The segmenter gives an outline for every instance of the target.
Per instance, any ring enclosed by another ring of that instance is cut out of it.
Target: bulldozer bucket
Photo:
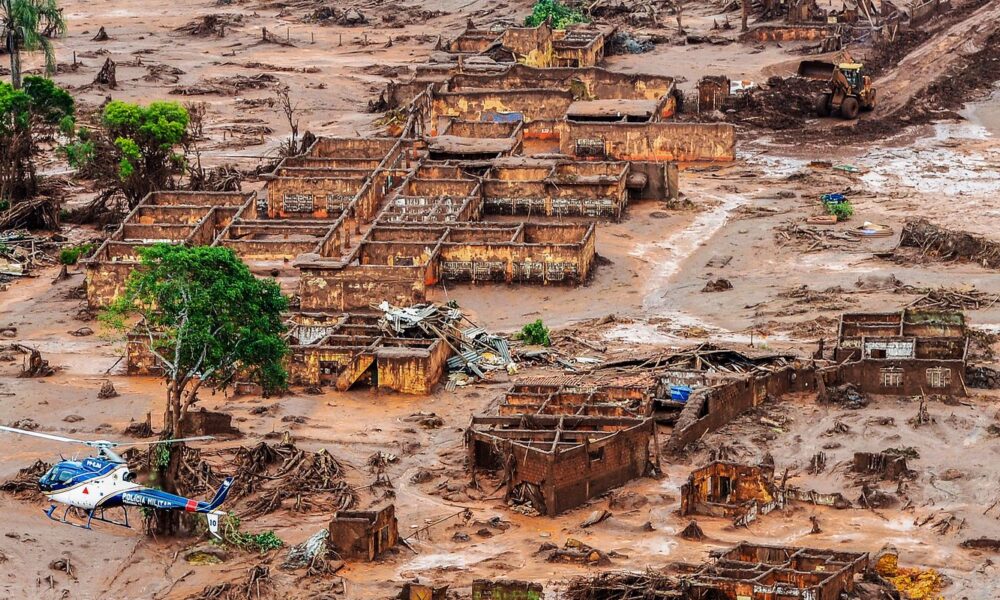
[[[811,60],[801,61],[798,68],[798,75],[807,78],[821,80],[831,80],[835,70],[835,65],[831,62]]]

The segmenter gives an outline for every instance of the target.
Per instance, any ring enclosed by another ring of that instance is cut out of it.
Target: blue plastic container
[[[681,402],[687,402],[692,391],[691,386],[681,385],[670,385],[670,394],[671,400]]]

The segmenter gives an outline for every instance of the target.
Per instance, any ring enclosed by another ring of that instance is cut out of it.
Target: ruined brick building
[[[600,68],[607,31],[583,28],[559,33],[544,25],[534,28],[469,29],[441,48],[448,59],[418,67],[412,81],[389,86],[387,103],[400,108],[406,120],[384,137],[317,139],[303,155],[283,159],[257,193],[155,192],[143,199],[87,261],[87,299],[93,309],[107,305],[122,289],[139,260],[138,249],[158,242],[231,248],[257,275],[275,277],[285,292],[295,296],[302,314],[292,317],[292,380],[307,385],[329,384],[344,390],[360,380],[407,393],[427,393],[441,376],[449,349],[428,340],[397,340],[371,330],[372,306],[384,300],[402,307],[426,302],[429,289],[442,282],[573,285],[587,281],[595,267],[597,220],[620,220],[632,200],[666,198],[677,194],[676,162],[733,160],[735,139],[731,124],[676,122],[677,97],[673,78],[619,73]],[[157,365],[138,355],[129,372],[151,372]]]
[[[519,416],[475,416],[466,432],[468,463],[475,478],[476,472],[489,472],[497,475],[505,486],[507,499],[529,505],[540,514],[554,515],[578,506],[629,481],[658,469],[659,453],[654,421],[648,418],[550,415],[523,415]]]
[[[840,365],[837,381],[841,383],[852,383],[865,393],[903,395],[941,394],[963,396],[967,394],[964,378],[967,357],[968,337],[964,316],[961,312],[906,309],[898,312],[886,313],[858,313],[844,314],[840,321],[834,359]]]

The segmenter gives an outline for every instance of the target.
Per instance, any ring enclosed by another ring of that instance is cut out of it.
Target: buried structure
[[[398,523],[394,505],[390,504],[376,510],[366,511],[338,511],[329,523],[330,543],[339,556],[345,559],[373,560],[399,543]]]
[[[744,542],[723,553],[714,562],[702,567],[688,582],[688,597],[697,600],[772,600],[788,598],[823,600],[834,600],[855,590],[855,577],[865,572],[869,565],[869,554],[802,548],[759,545]]]
[[[538,513],[551,516],[581,505],[587,501],[638,477],[659,471],[659,449],[653,420],[622,417],[535,415],[523,415],[514,417],[475,416],[466,432],[468,459],[474,481],[478,473],[489,472],[500,478],[506,489],[506,498],[515,503],[528,505]]]
[[[837,374],[838,383],[853,383],[860,390],[867,393],[891,395],[920,395],[927,393],[963,396],[967,394],[964,378],[969,338],[963,313],[954,311],[936,311],[908,309],[899,312],[887,313],[845,313],[840,320],[837,345],[834,357],[840,367]]]

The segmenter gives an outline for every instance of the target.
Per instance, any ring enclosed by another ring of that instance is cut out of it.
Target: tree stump
[[[103,399],[107,399],[116,397],[119,395],[115,388],[110,380],[104,380],[100,389],[98,393],[98,398]]]
[[[103,85],[113,89],[117,88],[116,71],[116,63],[109,58],[107,58],[104,64],[95,78],[93,83],[97,85]]]

